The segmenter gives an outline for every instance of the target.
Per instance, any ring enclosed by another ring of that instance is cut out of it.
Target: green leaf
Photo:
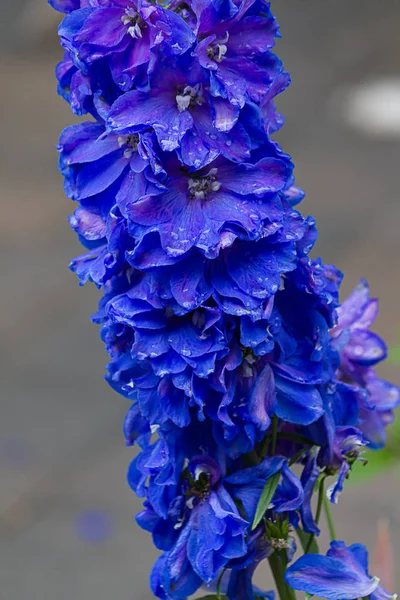
[[[279,483],[280,477],[280,473],[276,473],[269,478],[266,483],[258,503],[255,516],[252,527],[253,531],[261,521],[270,504]]]
[[[296,532],[298,536],[304,552],[305,552],[308,547],[310,537],[312,534],[305,533],[299,526],[296,531]],[[310,553],[319,553],[319,550],[317,542],[314,536],[314,538],[308,551]]]

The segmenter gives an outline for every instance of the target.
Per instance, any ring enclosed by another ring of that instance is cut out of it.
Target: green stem
[[[271,437],[272,436],[268,435],[262,440],[259,450],[259,455],[261,460],[262,460],[266,457],[268,452],[268,448]]]
[[[329,532],[331,540],[333,542],[336,538],[335,529],[332,516],[331,510],[330,503],[326,495],[324,494],[323,502],[324,506],[325,513],[328,525]]]
[[[217,600],[221,600],[221,594],[220,589],[223,577],[226,571],[226,569],[225,567],[222,571],[217,583],[216,590]]]
[[[285,551],[275,551],[268,559],[269,563],[275,582],[277,590],[279,594],[280,600],[296,600],[295,594],[293,589],[288,586],[284,579],[284,575],[286,570],[287,562],[286,555]]]
[[[276,451],[277,440],[278,430],[278,418],[275,414],[273,417],[272,424],[272,439],[271,456],[274,456]]]
[[[325,493],[325,477],[323,477],[320,482],[318,496],[318,500],[316,513],[315,520],[316,525],[318,525],[320,520],[323,503],[323,501]],[[305,553],[306,554],[308,553],[311,547],[313,541],[315,537],[315,534],[312,534],[309,539]]]

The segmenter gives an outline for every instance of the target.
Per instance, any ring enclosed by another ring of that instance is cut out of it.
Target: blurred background
[[[60,130],[73,120],[66,104],[56,95],[53,68],[61,57],[55,29],[60,18],[43,0],[2,0],[0,9],[1,127],[0,150],[1,342],[0,501],[0,600],[68,600],[151,599],[147,576],[156,554],[148,534],[138,529],[133,518],[141,506],[125,482],[125,473],[133,451],[125,448],[120,426],[128,405],[109,388],[102,378],[106,357],[95,326],[90,324],[89,315],[95,311],[97,292],[91,287],[80,289],[68,266],[69,259],[81,251],[68,225],[67,216],[74,207],[63,195],[55,148]],[[369,279],[373,295],[380,296],[380,315],[375,328],[387,341],[392,351],[380,374],[400,384],[400,335],[398,259],[400,248],[400,36],[400,1],[390,0],[272,0],[283,34],[277,48],[293,78],[293,85],[278,102],[287,122],[279,137],[284,149],[295,157],[298,184],[308,191],[301,210],[318,218],[320,236],[315,252],[345,271],[343,294],[347,294],[362,275]],[[400,468],[400,434],[392,427],[387,451],[370,459],[370,466],[354,476],[334,513],[339,537],[350,543],[357,541],[376,548],[378,520],[386,515],[395,551],[395,567],[400,567]],[[259,573],[259,582],[267,586],[266,574]]]

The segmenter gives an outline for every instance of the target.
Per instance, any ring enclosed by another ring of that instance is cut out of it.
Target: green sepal
[[[265,521],[265,526],[267,537],[270,539],[282,539],[287,540],[289,535],[289,523],[288,519],[280,520],[278,516],[278,520],[275,522],[268,520]]]

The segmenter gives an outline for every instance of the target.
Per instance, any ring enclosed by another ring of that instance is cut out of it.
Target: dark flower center
[[[199,200],[205,200],[209,192],[215,192],[219,190],[222,184],[216,180],[217,173],[217,169],[213,167],[206,176],[197,178],[190,178],[188,181],[189,197]]]
[[[125,12],[127,13],[121,17],[121,20],[124,25],[128,26],[128,32],[134,39],[138,39],[142,37],[142,30],[148,26],[146,24],[137,12],[132,8],[127,8]]]
[[[193,87],[188,85],[183,88],[183,90],[179,90],[176,96],[177,105],[179,112],[182,112],[197,105],[202,105],[204,100],[203,97],[203,92],[201,84],[197,84]]]
[[[224,59],[228,49],[226,44],[229,38],[229,34],[228,31],[223,39],[217,40],[212,43],[208,46],[206,51],[209,58],[218,62],[220,62]]]
[[[118,138],[118,143],[121,148],[125,146],[124,154],[125,158],[130,158],[137,151],[139,142],[139,136],[136,134],[130,134],[128,135],[120,135]]]
[[[209,497],[211,490],[211,478],[209,473],[202,471],[204,472],[199,473],[196,479],[189,473],[187,484],[188,482],[188,486],[185,492],[185,495],[187,499],[187,503],[190,507],[197,498],[200,501],[202,501]]]

